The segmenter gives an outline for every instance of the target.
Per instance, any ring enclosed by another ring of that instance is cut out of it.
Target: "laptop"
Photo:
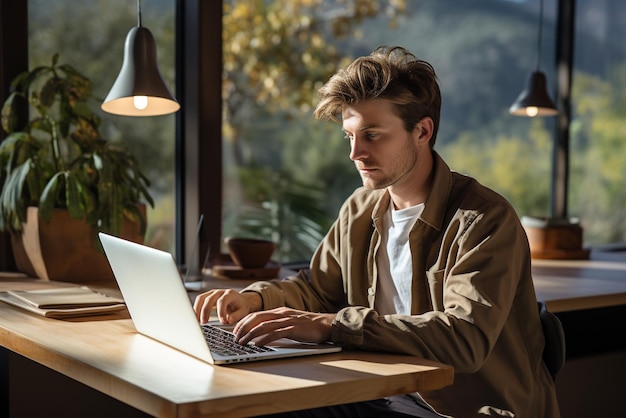
[[[211,364],[227,364],[269,359],[302,356],[340,351],[341,348],[332,344],[308,344],[285,339],[276,341],[265,347],[258,347],[252,344],[242,346],[234,342],[230,326],[220,326],[218,321],[200,325],[198,321],[174,258],[170,253],[119,238],[100,232],[99,237],[137,332]],[[231,343],[234,349],[241,349],[236,353],[231,353],[208,341],[204,335],[210,331],[219,333]]]

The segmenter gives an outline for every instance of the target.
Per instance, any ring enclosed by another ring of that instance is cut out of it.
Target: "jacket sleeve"
[[[242,291],[255,291],[261,295],[264,310],[285,306],[312,312],[336,312],[347,304],[342,278],[340,265],[339,265],[334,244],[339,222],[335,222],[316,251],[312,259],[310,269],[299,271],[297,275],[278,280],[259,282],[253,283]]]
[[[315,312],[334,313],[347,306],[368,306],[367,289],[371,282],[371,275],[368,269],[369,264],[366,260],[369,253],[372,225],[372,204],[379,199],[381,193],[359,188],[342,205],[337,219],[331,227],[312,257],[309,270],[299,272],[297,276],[266,282],[258,282],[248,287],[243,291],[255,291],[261,294],[264,310],[283,306]]]
[[[256,291],[261,295],[264,309],[270,309],[283,306],[315,312],[334,313],[347,306],[368,306],[367,291],[371,277],[368,270],[368,264],[365,260],[370,250],[370,236],[373,229],[372,220],[372,204],[379,199],[382,192],[359,188],[343,204],[335,221],[313,255],[309,270],[300,271],[298,275],[281,280],[254,283],[243,291]]]

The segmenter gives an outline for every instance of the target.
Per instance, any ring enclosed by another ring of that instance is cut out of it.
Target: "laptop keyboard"
[[[205,324],[202,327],[203,333],[211,351],[225,356],[234,355],[245,355],[275,351],[273,348],[262,346],[257,346],[253,344],[242,345],[234,341],[234,334],[221,328]]]

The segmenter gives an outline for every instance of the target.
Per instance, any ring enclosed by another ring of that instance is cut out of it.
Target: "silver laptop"
[[[149,337],[211,364],[224,364],[276,358],[292,357],[340,351],[340,347],[330,344],[309,344],[286,340],[277,341],[265,347],[259,347],[252,345],[242,346],[234,342],[232,333],[219,326],[218,322],[199,325],[175,260],[169,253],[99,232],[101,242],[134,324],[138,332]],[[224,342],[209,342],[205,333],[216,332],[223,334],[220,339],[231,340]],[[232,348],[223,348],[221,344],[231,344]],[[230,353],[231,349],[241,351]]]

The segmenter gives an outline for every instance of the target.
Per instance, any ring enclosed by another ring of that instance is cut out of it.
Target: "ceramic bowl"
[[[235,264],[243,268],[262,268],[269,262],[277,244],[270,241],[261,239],[237,237],[226,237],[225,242],[232,259]]]

